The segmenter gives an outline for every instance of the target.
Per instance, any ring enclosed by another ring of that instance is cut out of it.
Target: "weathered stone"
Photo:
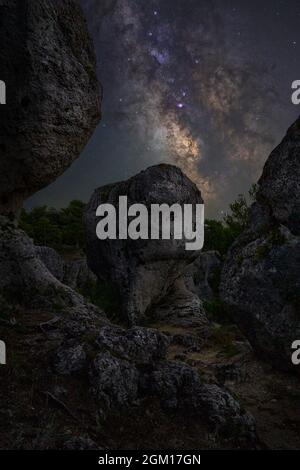
[[[81,289],[88,285],[93,284],[97,282],[97,278],[94,274],[89,268],[87,264],[86,257],[81,259],[73,260],[74,261],[65,262],[63,283],[73,288]]]
[[[126,406],[132,405],[138,399],[138,388],[139,374],[135,365],[123,359],[113,356],[110,352],[105,352],[97,355],[91,368],[90,373],[90,379],[94,393],[102,405],[107,408]]]
[[[96,216],[96,209],[102,203],[112,203],[117,209],[119,204],[119,196],[124,195],[128,196],[128,205],[135,203],[142,203],[150,210],[152,204],[199,204],[203,203],[199,189],[176,167],[168,165],[159,165],[151,167],[126,181],[100,188],[95,191],[88,205],[86,213],[87,245],[87,257],[89,266],[96,275],[113,283],[119,288],[123,307],[123,313],[133,325],[141,322],[147,311],[152,305],[163,297],[176,278],[182,273],[186,266],[194,260],[197,253],[185,249],[185,239],[177,240],[99,240],[96,235],[96,226],[99,220]]]
[[[221,261],[219,253],[216,251],[210,251],[206,252],[201,252],[197,258],[187,269],[184,276],[187,288],[192,292],[198,295],[201,299],[205,299],[209,300],[216,296],[216,289],[219,279],[221,267]]]
[[[22,205],[24,199],[50,183],[63,173],[80,154],[99,120],[100,114],[100,102],[98,86],[95,70],[95,61],[93,49],[82,12],[77,2],[70,0],[17,0],[5,1],[1,0],[0,5],[1,26],[0,31],[0,44],[1,79],[7,83],[7,105],[0,108],[0,214],[15,213]]]
[[[151,310],[151,316],[154,322],[159,321],[159,323],[165,324],[177,327],[188,328],[193,328],[194,332],[200,340],[203,340],[209,336],[210,332],[210,324],[208,320],[201,301],[198,296],[187,289],[183,278],[182,277],[175,281],[172,287],[168,292],[164,299],[156,306]]]
[[[258,183],[259,187],[257,199],[260,204],[270,210],[272,216],[278,223],[288,227],[291,232],[296,235],[300,235],[300,117],[289,129],[285,137],[279,146],[272,152],[265,165],[263,173]]]
[[[258,185],[257,201],[252,207],[249,228],[242,234],[229,251],[222,273],[221,296],[230,309],[232,315],[256,350],[278,367],[289,369],[293,367],[291,360],[291,343],[300,336],[300,240],[299,233],[300,169],[300,119],[289,130],[281,144],[273,151],[266,164]]]
[[[62,443],[62,448],[65,450],[90,450],[99,451],[104,450],[104,449],[98,446],[90,437],[86,436],[70,436],[69,438]]]
[[[60,282],[62,274],[62,263],[52,251],[50,259],[52,266],[47,268],[36,253],[36,249],[25,233],[15,228],[9,219],[14,219],[25,198],[52,182],[79,156],[100,118],[100,102],[94,55],[86,24],[78,3],[71,0],[19,0],[5,1],[1,0],[0,5],[1,26],[0,30],[2,77],[7,85],[7,105],[0,107],[0,290],[30,308],[40,308],[68,312],[56,326],[58,336],[64,330],[81,331],[97,323],[95,308],[87,305],[81,297]],[[45,251],[41,256],[46,258]]]
[[[67,347],[66,346],[62,347],[57,351],[55,361],[54,367],[56,372],[62,375],[69,375],[81,371],[86,365],[87,358],[82,346],[83,345],[74,345]]]
[[[98,346],[102,349],[110,352],[127,360],[132,361],[139,365],[149,365],[165,357],[168,344],[169,344],[167,337],[155,330],[147,328],[138,327],[134,327],[128,330],[125,330],[116,326],[108,326],[103,328],[102,328],[96,341]]]
[[[73,289],[80,289],[91,283],[96,283],[97,279],[96,277],[88,267],[86,258],[78,259],[70,261],[66,261],[52,248],[44,246],[36,246],[36,254],[53,276],[60,281]]]
[[[183,363],[166,361],[162,363],[144,379],[143,386],[147,389],[149,394],[149,389],[160,397],[163,406],[170,410],[180,410],[184,412],[203,417],[211,425],[212,431],[240,443],[254,443],[256,439],[255,422],[252,416],[245,411],[226,389],[223,389],[213,384],[205,384],[201,383],[195,370]]]
[[[58,280],[62,282],[64,281],[65,265],[63,258],[53,249],[45,246],[36,246],[36,255],[43,263],[53,276]]]
[[[88,303],[76,292],[55,278],[36,254],[36,247],[23,231],[16,229],[12,223],[6,218],[0,216],[0,289],[2,294],[14,302],[19,303],[30,309],[47,310],[54,313],[59,314],[57,322],[49,324],[49,332],[73,337],[95,329],[106,322],[104,313],[94,306]],[[45,323],[44,332],[48,329]]]

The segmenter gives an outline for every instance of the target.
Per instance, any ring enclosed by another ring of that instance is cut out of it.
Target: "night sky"
[[[81,156],[66,173],[53,184],[30,199],[28,207],[44,204],[58,207],[66,205],[71,199],[88,200],[94,188],[110,182],[126,179],[151,165],[163,162],[175,163],[199,186],[205,199],[207,216],[220,217],[239,193],[245,193],[261,174],[263,165],[270,152],[280,141],[288,128],[300,113],[300,107],[291,104],[291,83],[300,77],[300,1],[291,0],[82,0],[97,53],[98,75],[104,89],[103,118],[93,137]]]

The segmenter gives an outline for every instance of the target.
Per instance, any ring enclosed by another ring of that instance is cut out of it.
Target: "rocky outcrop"
[[[0,13],[1,21],[0,38],[1,48],[0,52],[1,78],[7,84],[7,104],[0,107],[0,214],[14,214],[21,207],[24,199],[50,183],[63,173],[80,154],[99,120],[100,114],[99,88],[96,76],[94,52],[83,15],[77,2],[70,0],[13,0],[0,3]]]
[[[222,272],[221,295],[228,306],[232,315],[256,350],[278,367],[288,369],[292,368],[291,355],[291,343],[300,337],[300,173],[300,118],[290,129],[282,142],[272,153],[267,161],[261,178],[258,183],[257,202],[252,206],[249,227],[240,237],[230,250]]]
[[[96,277],[88,267],[87,264],[86,258],[77,259],[69,261],[65,261],[53,248],[42,246],[36,246],[36,254],[53,276],[62,283],[74,289],[80,289],[97,281]]]
[[[13,0],[9,2],[0,2],[1,27],[0,31],[1,49],[2,78],[7,84],[7,104],[0,107],[0,275],[0,288],[5,295],[31,308],[64,309],[66,322],[61,318],[59,323],[62,329],[81,331],[95,319],[92,306],[88,306],[82,298],[62,283],[64,267],[58,255],[47,248],[40,248],[38,254],[31,240],[11,223],[25,198],[52,182],[79,156],[100,118],[100,101],[93,49],[87,30],[85,21],[77,2],[70,0],[39,0],[27,1]]]
[[[89,304],[79,294],[55,278],[36,254],[36,248],[33,243],[24,232],[15,228],[14,224],[5,217],[0,217],[0,295],[12,305],[19,304],[30,310],[42,310],[59,314],[50,321],[40,326],[44,331],[62,338],[74,338],[83,334],[87,331],[93,330],[106,323],[105,316],[101,310]],[[64,314],[60,315],[63,309]]]
[[[194,369],[182,363],[166,360],[166,353],[169,342],[167,337],[155,330],[139,327],[135,327],[126,331],[114,326],[107,326],[102,329],[96,340],[98,352],[91,366],[89,376],[93,392],[104,412],[111,409],[126,407],[139,404],[143,398],[149,396],[156,397],[166,411],[177,411],[203,418],[211,428],[211,431],[234,440],[238,443],[246,442],[253,445],[256,439],[255,424],[252,416],[245,412],[228,391],[217,386],[202,383]]]
[[[269,214],[277,224],[281,224],[285,226],[295,235],[300,235],[300,174],[300,164],[299,160],[300,154],[300,117],[290,128],[282,142],[271,154],[267,161],[262,175],[259,181],[259,190],[257,195],[257,199],[264,211],[269,210]],[[267,222],[267,216],[265,216],[265,222]]]
[[[156,321],[171,326],[186,328],[193,328],[200,338],[204,339],[209,335],[210,325],[205,312],[201,301],[198,296],[187,289],[183,278],[179,278],[174,283],[163,300],[158,305],[154,306],[151,312],[151,316],[154,322]]]
[[[64,278],[65,270],[65,264],[63,258],[53,249],[49,247],[43,246],[36,246],[35,250],[37,256],[43,263],[52,275],[59,281],[63,282]]]
[[[199,379],[194,369],[182,363],[169,361],[161,364],[147,376],[145,383],[146,387],[159,395],[163,405],[169,410],[184,410],[185,413],[201,416],[206,419],[211,426],[211,430],[235,440],[240,443],[244,441],[248,443],[255,441],[255,423],[253,417],[244,411],[227,390],[221,388],[214,384],[203,384]]]
[[[89,285],[97,283],[97,278],[89,268],[87,264],[86,258],[82,258],[75,260],[65,262],[64,269],[64,275],[63,282],[72,288],[81,289]]]
[[[185,250],[185,240],[129,240],[99,240],[96,235],[96,227],[99,220],[96,216],[96,209],[100,204],[109,203],[119,208],[119,196],[124,195],[128,196],[128,205],[135,203],[142,203],[150,210],[151,204],[199,204],[203,203],[199,189],[176,167],[168,165],[160,165],[149,168],[126,181],[97,189],[92,196],[86,211],[87,249],[88,265],[96,275],[115,284],[119,289],[122,301],[124,316],[133,324],[140,323],[153,303],[159,301],[165,294],[174,281],[195,258],[195,252]]]
[[[198,295],[200,299],[205,299],[209,300],[216,296],[216,290],[218,285],[221,268],[221,261],[219,253],[216,251],[209,251],[205,252],[201,252],[197,258],[186,270],[184,277],[187,288],[192,292]]]

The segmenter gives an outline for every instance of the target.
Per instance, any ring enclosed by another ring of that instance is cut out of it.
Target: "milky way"
[[[103,119],[91,142],[77,163],[53,185],[32,199],[32,205],[44,202],[61,205],[73,198],[87,199],[95,187],[113,181],[126,178],[153,164],[167,162],[176,164],[199,186],[205,199],[207,215],[219,217],[238,193],[247,191],[251,184],[257,180],[267,156],[297,115],[299,110],[290,103],[290,86],[293,79],[300,79],[300,71],[297,64],[297,42],[300,38],[298,31],[299,11],[293,9],[297,2],[266,1],[263,8],[260,2],[221,1],[187,0],[82,0],[97,53],[98,74],[104,88]]]

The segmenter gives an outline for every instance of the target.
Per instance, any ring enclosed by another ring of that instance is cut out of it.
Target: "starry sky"
[[[163,162],[177,164],[199,187],[206,202],[206,216],[220,218],[239,193],[246,193],[261,173],[264,163],[270,152],[280,141],[288,128],[300,113],[300,107],[291,103],[291,83],[300,78],[300,1],[293,0],[81,0],[95,46],[98,65],[98,75],[104,90],[103,117],[90,142],[74,165],[52,185],[33,196],[27,203],[27,207],[45,204],[56,207],[64,206],[72,199],[88,200],[93,190],[101,185],[128,178],[151,165]]]

